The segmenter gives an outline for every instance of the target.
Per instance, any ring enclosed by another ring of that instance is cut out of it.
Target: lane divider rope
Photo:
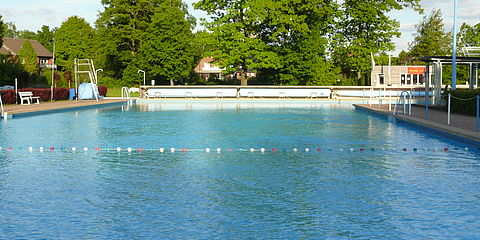
[[[461,148],[453,148],[451,149],[446,147],[442,148],[334,148],[329,148],[325,149],[319,148],[268,148],[270,149],[262,148],[235,148],[229,148],[225,149],[219,148],[157,148],[153,149],[147,148],[131,148],[133,147],[123,148],[119,147],[113,148],[106,148],[96,147],[92,149],[88,147],[79,148],[75,147],[51,147],[47,148],[43,147],[39,147],[35,148],[31,146],[27,148],[28,152],[106,152],[157,152],[164,153],[171,152],[169,153],[182,152],[202,152],[209,153],[214,152],[218,153],[227,152],[258,152],[262,153],[269,152],[291,152],[295,153],[302,152],[306,153],[313,152],[327,152],[338,151],[342,152],[346,151],[353,152],[364,152],[387,151],[418,152],[418,151],[437,152],[442,152],[463,150],[467,151],[472,149],[467,147]],[[24,151],[24,147],[0,147],[0,151]]]

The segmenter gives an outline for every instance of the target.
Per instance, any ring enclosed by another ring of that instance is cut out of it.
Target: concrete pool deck
[[[451,124],[447,125],[448,117],[447,112],[430,108],[428,114],[429,116],[427,121],[425,107],[412,105],[412,114],[410,115],[401,113],[401,111],[396,115],[394,117],[393,112],[394,107],[392,104],[390,112],[388,104],[354,104],[355,108],[389,118],[393,117],[398,121],[426,129],[430,129],[440,134],[461,139],[466,139],[476,143],[475,145],[480,145],[480,132],[476,131],[476,119],[474,116],[470,116],[458,114],[451,114]]]
[[[31,115],[50,113],[57,112],[72,110],[78,110],[87,108],[92,107],[103,107],[118,104],[123,102],[127,102],[129,100],[111,99],[103,99],[99,101],[93,100],[65,101],[43,102],[39,104],[22,105],[18,104],[5,105],[4,108],[5,114],[8,118],[12,118]]]

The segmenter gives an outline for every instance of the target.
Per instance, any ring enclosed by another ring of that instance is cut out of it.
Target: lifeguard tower
[[[96,99],[96,101],[99,101],[98,80],[97,72],[92,59],[74,59],[74,68],[75,86],[77,99]]]

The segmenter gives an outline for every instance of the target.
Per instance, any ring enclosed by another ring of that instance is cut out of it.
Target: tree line
[[[100,12],[94,27],[78,16],[71,16],[57,28],[43,26],[40,31],[17,30],[14,24],[0,21],[0,36],[37,40],[52,51],[55,42],[55,53],[58,70],[54,81],[65,84],[71,80],[74,58],[93,58],[97,67],[104,70],[99,79],[100,83],[109,86],[133,86],[143,82],[143,77],[137,70],[145,70],[148,79],[152,79],[161,84],[177,83],[182,84],[243,84],[306,85],[369,85],[372,54],[378,64],[388,64],[388,53],[394,50],[393,38],[400,36],[398,21],[388,16],[391,11],[410,8],[422,14],[420,0],[396,0],[392,1],[356,0],[200,0],[193,4],[195,8],[206,12],[210,19],[201,21],[205,31],[195,31],[196,19],[188,13],[186,5],[180,0],[139,0],[133,1],[101,0],[104,10]],[[448,55],[451,51],[451,32],[445,31],[441,10],[434,10],[415,26],[417,31],[408,49],[393,58],[392,63],[398,65],[419,64],[418,57],[430,55]],[[202,57],[213,57],[216,64],[224,68],[228,74],[239,72],[230,79],[222,80],[211,79],[207,82],[195,74],[193,70]],[[480,46],[480,24],[472,25],[463,24],[458,35],[459,46]],[[256,77],[248,78],[246,73],[250,70],[256,71]],[[0,82],[4,78],[6,74],[0,74]],[[47,72],[44,79],[51,81]]]

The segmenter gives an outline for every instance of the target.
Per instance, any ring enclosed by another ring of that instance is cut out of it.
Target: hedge
[[[107,94],[107,90],[108,90],[106,86],[100,86],[98,87],[99,95],[102,96],[106,96]]]
[[[445,97],[446,99],[448,95],[448,93],[451,93],[452,97],[451,98],[451,111],[455,113],[457,113],[475,116],[476,114],[476,95],[480,95],[480,91],[479,89],[473,90],[465,90],[461,89],[463,90],[451,90],[446,92]],[[462,99],[471,99],[469,100],[460,100]],[[445,102],[449,101],[447,100],[447,98]]]
[[[30,91],[32,92],[34,96],[38,96],[40,97],[40,101],[50,101],[51,99],[51,89],[49,88],[40,89],[38,88],[25,88],[23,89],[18,89],[19,92]],[[15,90],[2,90],[1,92],[0,90],[1,97],[4,104],[15,104],[16,99],[15,96]],[[70,92],[68,88],[54,88],[54,100],[68,100],[69,98],[69,94]],[[107,88],[104,86],[99,86],[99,94],[102,96],[106,96],[107,92]]]

